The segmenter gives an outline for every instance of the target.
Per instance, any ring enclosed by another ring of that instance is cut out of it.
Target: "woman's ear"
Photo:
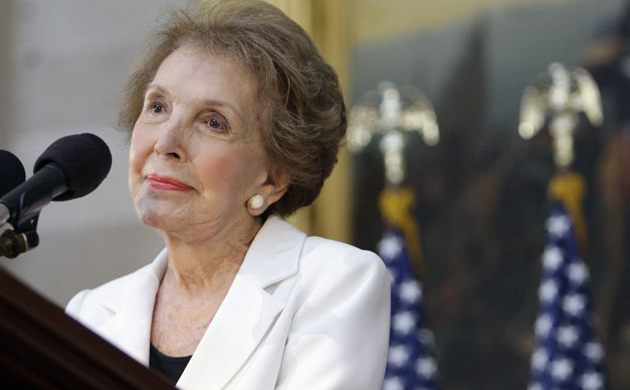
[[[264,213],[267,208],[274,203],[280,200],[287,190],[291,180],[285,170],[277,166],[275,166],[268,171],[266,180],[259,186],[257,193],[263,197],[264,201],[263,206],[256,208],[251,207],[248,203],[248,211],[253,216],[258,216]]]

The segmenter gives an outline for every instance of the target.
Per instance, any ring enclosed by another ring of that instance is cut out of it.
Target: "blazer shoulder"
[[[389,277],[383,261],[374,253],[343,243],[316,237],[308,237],[303,249],[300,267],[292,297],[288,304],[291,321],[291,326],[278,379],[277,389],[317,388],[374,389],[381,388],[387,356],[390,306],[390,292]]]
[[[302,255],[303,258],[312,257],[318,257],[322,262],[338,260],[343,258],[350,257],[357,260],[356,261],[372,263],[373,262],[381,264],[383,262],[378,255],[370,251],[361,249],[346,243],[320,237],[314,236],[306,238]]]
[[[319,237],[308,237],[305,242],[302,254],[302,270],[315,269],[320,271],[334,269],[338,269],[341,267],[361,273],[365,272],[382,276],[387,274],[386,266],[379,256],[373,252],[361,249],[345,243]]]

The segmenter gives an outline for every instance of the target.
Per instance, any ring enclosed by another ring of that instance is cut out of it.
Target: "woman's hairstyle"
[[[337,76],[332,67],[322,58],[310,37],[301,27],[272,5],[256,0],[223,0],[202,8],[192,16],[180,11],[172,13],[167,21],[151,36],[146,53],[127,82],[117,126],[130,134],[143,108],[144,93],[164,59],[181,46],[194,45],[204,49],[211,54],[228,56],[241,64],[253,74],[258,83],[258,116],[267,153],[290,180],[288,190],[280,200],[269,207],[265,214],[274,213],[286,216],[313,202],[319,194],[325,180],[330,174],[336,162],[340,143],[346,131],[345,107]]]

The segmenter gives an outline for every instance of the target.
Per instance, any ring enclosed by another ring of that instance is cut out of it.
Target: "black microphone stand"
[[[14,258],[23,253],[35,247],[39,244],[39,238],[37,232],[17,233],[11,230],[6,230],[0,237],[0,257]]]
[[[39,242],[39,237],[36,231],[39,213],[37,215],[19,225],[17,229],[13,230],[7,229],[0,237],[0,257],[13,258],[38,246]]]

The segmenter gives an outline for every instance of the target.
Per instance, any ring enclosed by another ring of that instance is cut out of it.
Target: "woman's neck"
[[[202,239],[188,240],[177,235],[165,234],[165,239],[169,254],[168,268],[163,281],[183,294],[195,295],[216,292],[230,286],[243,261],[251,243],[263,224],[260,220],[252,218],[243,222],[225,225],[220,229],[208,229],[208,235]]]

